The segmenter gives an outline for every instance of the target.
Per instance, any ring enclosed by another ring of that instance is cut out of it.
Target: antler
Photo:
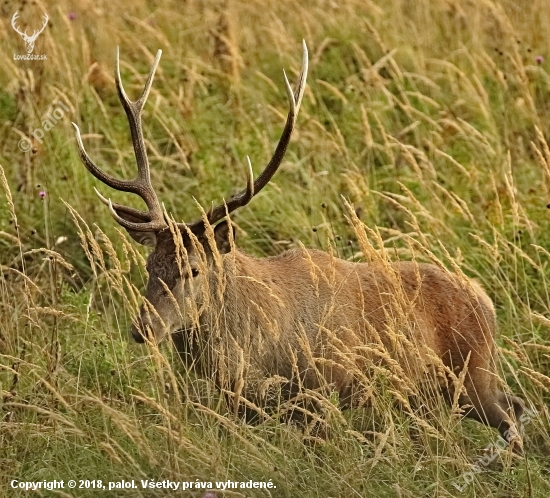
[[[228,214],[240,207],[244,206],[249,203],[253,196],[257,194],[261,189],[267,185],[279,167],[286,152],[294,127],[305,89],[308,70],[308,52],[305,40],[302,41],[303,53],[302,66],[296,91],[294,94],[284,70],[283,71],[286,89],[290,107],[285,126],[273,155],[263,172],[253,182],[253,174],[250,160],[247,155],[248,166],[247,173],[247,187],[224,203],[213,208],[208,212],[207,217],[210,224],[213,224],[222,219]],[[188,224],[189,228],[194,228],[203,223],[202,218],[192,223]]]
[[[44,22],[42,28],[39,30],[34,30],[33,34],[29,36],[26,29],[24,32],[21,32],[15,23],[19,16],[18,10],[12,17],[12,25],[13,29],[25,39],[31,41],[35,41],[38,36],[43,32],[47,25],[49,18],[47,14],[44,14]]]
[[[42,27],[39,31],[35,30],[33,33],[29,38],[34,41],[44,30],[46,28],[49,18],[47,14],[44,14],[44,22]]]
[[[16,21],[19,16],[18,10],[12,17],[12,22],[11,24],[13,29],[24,38],[28,37],[28,36],[25,29],[25,32],[21,32],[17,26],[15,25]]]
[[[141,125],[141,114],[151,88],[155,72],[158,66],[162,52],[159,49],[150,71],[142,94],[138,100],[134,102],[130,101],[122,85],[120,71],[119,50],[117,46],[116,59],[116,83],[117,93],[128,118],[138,171],[138,176],[133,180],[120,180],[113,177],[98,168],[85,151],[78,126],[74,122],[79,153],[82,161],[88,170],[98,179],[107,185],[117,190],[135,193],[141,197],[147,205],[148,211],[142,211],[115,203],[103,196],[96,190],[96,193],[102,202],[109,206],[111,213],[117,222],[127,229],[145,232],[161,230],[167,226],[164,218],[163,211],[151,183],[149,165]],[[126,214],[128,219],[123,218],[120,214]],[[135,218],[142,222],[134,222]]]
[[[145,202],[148,208],[147,212],[114,203],[95,190],[101,201],[109,206],[112,215],[119,224],[128,229],[142,232],[159,231],[167,227],[163,208],[159,202],[151,184],[149,167],[141,124],[141,114],[150,90],[155,72],[163,51],[159,50],[152,66],[141,97],[135,103],[129,100],[122,86],[120,75],[119,52],[117,47],[116,64],[116,86],[119,97],[128,118],[138,169],[138,177],[132,181],[116,179],[98,168],[85,151],[78,126],[74,124],[80,157],[87,169],[98,179],[114,189],[138,194]],[[247,187],[227,201],[211,209],[207,215],[209,223],[214,224],[236,209],[245,205],[269,182],[281,164],[291,137],[303,96],[307,77],[308,65],[308,53],[305,41],[303,41],[303,56],[302,67],[296,92],[293,92],[285,72],[284,77],[290,107],[285,126],[274,154],[262,173],[254,182],[251,163],[248,156]],[[198,233],[204,229],[204,222],[202,218],[190,224],[177,224],[181,229],[185,226]]]

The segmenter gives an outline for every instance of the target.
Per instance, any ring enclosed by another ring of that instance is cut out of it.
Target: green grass
[[[122,2],[75,10],[70,2],[45,2],[51,24],[36,42],[35,53],[47,53],[47,62],[13,61],[12,53],[24,53],[23,41],[9,26],[16,7],[4,8],[0,86],[0,162],[7,180],[0,197],[0,495],[27,495],[10,487],[11,480],[32,481],[62,479],[217,481],[273,481],[275,490],[237,490],[224,496],[325,497],[382,496],[427,496],[546,497],[550,491],[550,297],[548,292],[550,237],[550,178],[534,148],[544,156],[545,138],[550,137],[550,14],[544,2],[469,2],[462,0],[299,2],[189,2]],[[113,75],[115,47],[120,44],[123,80],[130,99],[137,96],[158,47],[164,54],[143,116],[154,186],[176,219],[190,221],[200,215],[193,198],[206,207],[245,186],[247,154],[257,175],[270,157],[283,126],[286,107],[282,68],[294,84],[300,65],[302,37],[310,49],[310,75],[294,138],[274,182],[235,216],[239,248],[262,257],[290,247],[335,247],[341,257],[362,256],[341,197],[348,198],[368,227],[377,227],[392,259],[438,260],[480,280],[495,303],[499,321],[500,371],[509,386],[539,413],[526,427],[526,459],[510,462],[507,450],[460,492],[454,486],[497,437],[496,431],[471,421],[459,421],[443,406],[424,425],[399,410],[383,378],[373,378],[377,398],[372,407],[343,413],[328,410],[328,438],[305,446],[301,431],[275,418],[250,427],[226,414],[214,385],[183,370],[168,342],[157,352],[129,342],[127,332],[137,305],[130,296],[143,289],[147,273],[130,248],[145,256],[145,250],[123,242],[107,209],[94,197],[93,186],[122,203],[138,206],[136,199],[98,184],[80,163],[70,121],[79,123],[90,155],[110,173],[132,179],[136,168],[125,116],[116,96]],[[18,150],[18,141],[40,125],[59,98],[72,109],[28,154]],[[57,496],[122,496],[124,492],[66,489]],[[20,11],[31,32],[42,11],[30,4]],[[173,492],[138,490],[127,496],[176,496]],[[77,226],[63,199],[82,217]],[[189,489],[182,496],[202,496],[205,491]],[[415,426],[422,444],[410,437]]]

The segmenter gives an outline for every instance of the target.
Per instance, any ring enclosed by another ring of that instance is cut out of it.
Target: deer
[[[42,27],[38,30],[34,30],[32,35],[28,35],[26,29],[23,33],[16,24],[16,22],[19,16],[19,11],[16,11],[12,18],[12,22],[11,23],[13,28],[24,40],[27,52],[30,55],[33,51],[35,42],[39,35],[43,32],[47,25],[49,18],[47,14],[44,14],[43,19],[43,23]]]
[[[273,402],[265,385],[280,382],[283,400],[295,399],[302,391],[314,392],[328,385],[337,395],[342,410],[355,405],[357,369],[373,367],[389,351],[398,349],[392,329],[403,315],[408,342],[423,351],[420,363],[401,359],[403,376],[421,378],[436,362],[443,371],[438,381],[448,403],[464,407],[463,414],[495,429],[520,452],[519,429],[525,403],[503,386],[496,367],[496,315],[491,299],[476,280],[453,273],[435,264],[409,261],[386,262],[380,261],[357,262],[340,259],[330,252],[302,247],[289,249],[277,255],[262,258],[251,256],[235,247],[235,230],[228,216],[246,205],[269,183],[285,156],[303,99],[308,71],[308,51],[304,41],[302,66],[295,92],[283,71],[289,109],[285,125],[272,157],[255,180],[249,157],[246,188],[202,214],[193,222],[175,222],[159,200],[152,185],[141,117],[162,52],[157,52],[140,98],[131,102],[122,86],[118,47],[116,52],[115,79],[117,92],[128,120],[137,167],[135,180],[120,180],[101,170],[86,153],[78,126],[73,122],[80,159],[93,177],[115,190],[137,194],[148,208],[144,211],[114,202],[94,188],[101,202],[107,206],[113,218],[137,243],[153,248],[146,262],[148,281],[140,309],[131,326],[131,335],[137,343],[157,344],[167,337],[172,337],[183,362],[233,395],[235,403],[260,408]],[[441,381],[441,376],[461,378],[462,385]]]

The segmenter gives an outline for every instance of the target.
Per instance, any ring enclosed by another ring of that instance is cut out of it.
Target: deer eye
[[[191,274],[193,278],[197,277],[199,274],[199,270],[195,268],[192,268],[191,270]]]

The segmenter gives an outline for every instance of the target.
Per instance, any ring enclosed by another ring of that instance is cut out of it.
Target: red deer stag
[[[143,211],[115,203],[96,192],[116,220],[137,242],[154,248],[147,260],[148,282],[143,304],[132,328],[132,335],[137,342],[160,341],[169,334],[180,335],[179,352],[184,362],[229,391],[250,407],[255,405],[249,400],[266,403],[266,385],[280,381],[287,400],[301,392],[328,387],[337,391],[342,408],[355,404],[356,369],[379,365],[383,351],[396,351],[395,329],[398,316],[406,317],[405,335],[424,353],[420,368],[407,361],[401,361],[404,377],[435,372],[434,358],[448,378],[465,369],[461,391],[454,394],[456,383],[439,381],[448,398],[457,400],[461,406],[468,405],[466,415],[496,428],[509,441],[523,410],[521,400],[501,390],[496,368],[495,333],[495,312],[490,299],[477,282],[451,273],[435,265],[410,262],[387,263],[383,261],[364,263],[349,262],[318,250],[294,249],[273,257],[257,259],[234,248],[231,225],[227,220],[228,214],[245,205],[268,184],[280,165],[290,140],[304,92],[308,65],[307,49],[304,42],[302,67],[295,93],[284,75],[290,108],[282,135],[271,160],[255,181],[249,161],[247,187],[191,223],[176,223],[167,215],[151,184],[148,160],[142,131],[141,116],[161,54],[159,50],[139,100],[131,102],[121,84],[118,50],[116,64],[116,89],[128,118],[138,171],[137,178],[131,181],[116,179],[98,168],[85,151],[78,127],[74,124],[81,161],[96,178],[116,190],[139,194],[149,210]]]

